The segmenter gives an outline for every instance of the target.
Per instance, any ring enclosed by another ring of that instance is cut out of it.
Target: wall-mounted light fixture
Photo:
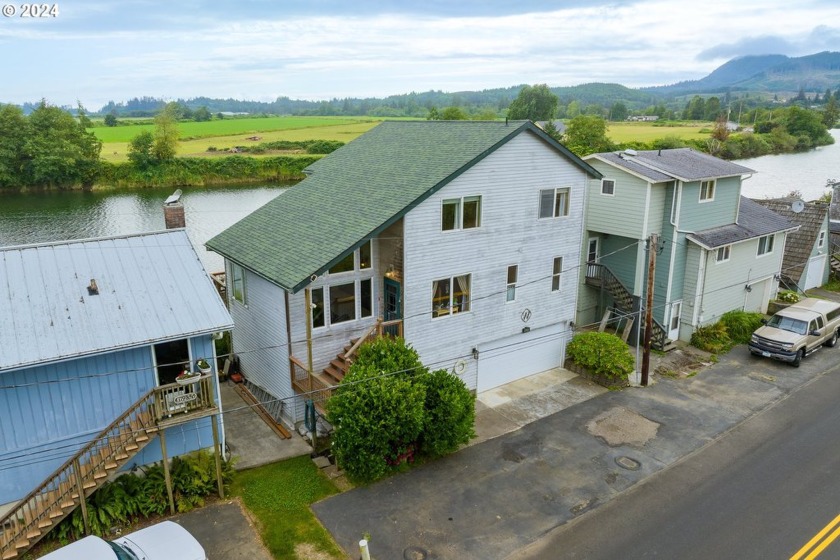
[[[475,347],[473,347],[471,351],[472,353],[473,359],[478,360],[479,358],[479,350]]]

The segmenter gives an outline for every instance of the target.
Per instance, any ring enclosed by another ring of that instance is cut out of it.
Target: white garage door
[[[566,323],[562,323],[512,336],[479,346],[477,391],[481,392],[527,376],[561,366],[564,360],[565,346],[568,334]]]
[[[822,286],[823,274],[825,268],[827,255],[821,255],[810,259],[806,275],[805,284],[802,288],[803,291],[812,288]]]

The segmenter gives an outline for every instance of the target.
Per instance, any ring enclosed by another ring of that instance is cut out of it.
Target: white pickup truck
[[[806,298],[795,304],[781,310],[774,315],[752,334],[749,349],[752,355],[767,357],[791,363],[795,368],[799,366],[803,358],[823,346],[834,347],[840,335],[840,303],[812,298]]]

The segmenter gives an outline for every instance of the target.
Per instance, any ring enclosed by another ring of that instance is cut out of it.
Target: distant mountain
[[[641,89],[652,94],[675,96],[706,93],[719,93],[725,91],[762,91],[770,93],[783,93],[798,92],[802,87],[807,92],[823,92],[827,89],[836,90],[840,85],[840,52],[826,52],[795,58],[779,55],[768,55],[748,56],[736,58],[724,64],[702,79],[680,82],[672,85],[650,87]]]

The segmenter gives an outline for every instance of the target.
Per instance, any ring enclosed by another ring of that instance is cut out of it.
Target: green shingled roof
[[[207,242],[207,247],[288,290],[297,291],[305,286],[313,274],[320,274],[364,242],[401,217],[413,207],[519,133],[530,130],[555,147],[573,163],[593,176],[599,173],[529,122],[411,121],[407,122],[385,122],[309,167],[312,175]]]

